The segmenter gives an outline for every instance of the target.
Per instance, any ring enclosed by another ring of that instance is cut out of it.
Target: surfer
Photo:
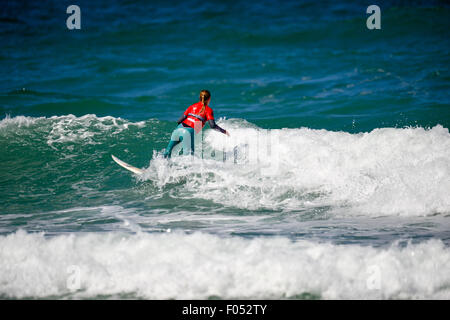
[[[163,157],[171,157],[172,150],[178,143],[183,142],[183,155],[194,154],[194,132],[199,133],[207,121],[211,128],[227,135],[230,136],[228,132],[216,124],[214,118],[213,111],[209,106],[211,99],[211,93],[207,90],[202,90],[200,93],[200,101],[188,107],[184,113],[177,122],[178,124],[177,128],[172,133],[171,138]]]

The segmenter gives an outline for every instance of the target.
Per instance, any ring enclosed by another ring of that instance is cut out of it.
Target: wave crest
[[[0,295],[14,298],[53,296],[79,298],[131,296],[149,299],[204,299],[214,296],[226,299],[244,298],[271,299],[299,297],[307,294],[326,299],[358,299],[362,297],[370,299],[450,299],[450,275],[447,271],[450,258],[450,251],[441,241],[433,240],[419,244],[410,244],[405,247],[395,245],[385,248],[380,248],[299,241],[293,242],[285,238],[257,238],[252,240],[236,237],[226,238],[200,233],[189,234],[179,233],[125,235],[118,233],[64,235],[48,238],[41,234],[30,234],[21,231],[5,236],[0,236]]]

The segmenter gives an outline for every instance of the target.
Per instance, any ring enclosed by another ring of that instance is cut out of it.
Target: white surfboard
[[[134,173],[141,175],[144,173],[144,170],[137,168],[119,159],[113,155],[111,155],[113,160],[118,164],[124,168]]]

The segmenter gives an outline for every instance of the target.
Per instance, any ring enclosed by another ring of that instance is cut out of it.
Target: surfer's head
[[[200,93],[200,101],[201,101],[203,106],[200,112],[201,113],[203,113],[206,107],[209,103],[211,98],[211,95],[209,91],[207,90],[202,90]]]

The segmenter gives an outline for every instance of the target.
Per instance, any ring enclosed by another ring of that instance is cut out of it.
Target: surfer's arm
[[[179,124],[185,120],[187,118],[188,114],[192,112],[192,106],[189,106],[183,114],[178,120],[177,123]]]
[[[208,108],[206,113],[206,117],[211,129],[213,129],[229,136],[231,135],[225,130],[216,124],[214,118],[213,110],[210,108]]]
[[[220,132],[224,134],[225,134],[229,135],[226,130],[225,130],[216,124],[214,119],[210,119],[209,121],[208,119],[208,122],[211,128]]]
[[[179,124],[184,121],[187,117],[187,116],[183,114],[178,120],[177,123]]]

